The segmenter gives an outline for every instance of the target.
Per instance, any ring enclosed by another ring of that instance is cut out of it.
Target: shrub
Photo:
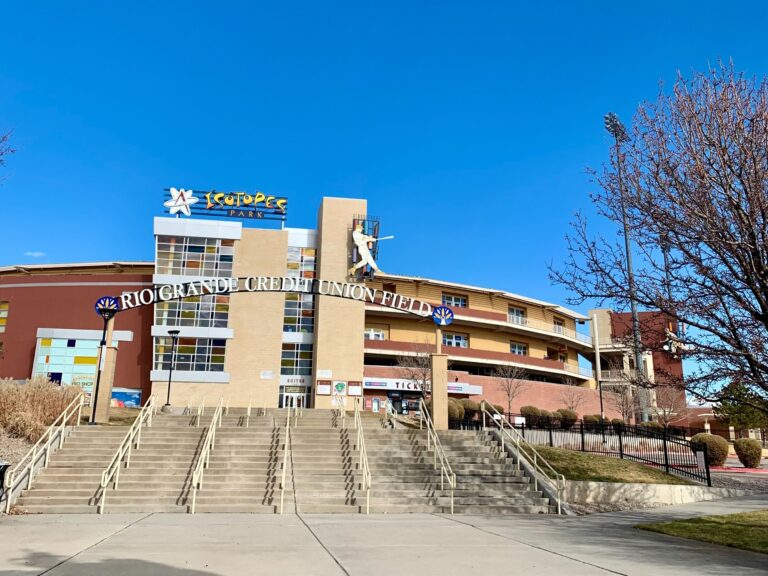
[[[506,413],[506,409],[503,405],[495,404],[494,406],[495,408],[500,414],[505,415]]]
[[[526,418],[526,423],[529,425],[536,423],[540,414],[540,410],[536,407],[532,406],[523,406],[520,410],[522,416]]]
[[[601,417],[598,415],[584,415],[582,418],[583,423],[586,428],[592,427],[596,427],[600,423]]]
[[[479,404],[471,399],[466,398],[459,400],[464,409],[464,420],[473,420],[480,409]]]
[[[448,417],[449,421],[459,421],[463,420],[464,416],[464,409],[462,405],[457,401],[449,397],[448,406]]]
[[[619,418],[615,418],[611,420],[611,423],[613,428],[617,433],[622,431],[626,425],[626,424],[623,419]]]
[[[723,438],[719,436],[705,433],[699,433],[692,437],[691,442],[700,443],[705,445],[708,458],[710,465],[718,467],[723,465],[727,459],[729,448],[728,442]]]
[[[43,377],[34,377],[21,385],[10,379],[0,380],[0,428],[4,428],[9,435],[26,439],[36,442],[45,431],[77,395],[81,390],[76,386],[62,386],[53,383]]]
[[[576,422],[578,417],[576,412],[569,409],[563,408],[558,410],[559,418],[561,427],[565,430],[569,430],[573,427]]]
[[[735,451],[740,461],[745,468],[759,468],[762,456],[762,447],[760,441],[753,439],[738,439],[734,441]]]
[[[664,430],[664,426],[660,423],[655,421],[650,421],[646,422],[642,422],[638,424],[638,426],[647,430],[652,431],[659,431],[659,432]]]

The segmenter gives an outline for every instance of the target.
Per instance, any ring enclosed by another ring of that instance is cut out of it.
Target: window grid
[[[513,307],[509,307],[508,312],[508,320],[511,324],[522,325],[527,325],[527,319],[526,310],[521,308]]]
[[[304,375],[309,376],[312,372],[313,344],[306,344],[282,343],[281,370],[281,375]]]
[[[156,243],[156,274],[214,277],[231,277],[234,253],[234,240],[226,239],[165,236],[157,236]]]
[[[562,334],[564,333],[565,321],[559,318],[554,318],[553,321],[554,332],[558,334]]]
[[[97,361],[99,344],[99,340],[75,340],[59,338],[40,338],[37,342],[36,356],[32,372],[33,376],[47,376],[56,375],[57,380],[63,384],[76,384],[82,386],[89,386],[94,383],[97,367]]]
[[[220,372],[224,371],[226,339],[185,338],[183,337],[178,339],[176,346],[174,366],[174,370],[185,371]],[[156,337],[155,342],[155,353],[154,364],[156,370],[169,370],[171,365],[172,347],[172,339],[168,337]]]
[[[528,347],[526,344],[515,342],[510,342],[510,353],[515,355],[528,356]]]
[[[6,328],[8,314],[9,308],[9,302],[5,301],[0,301],[0,333],[4,333]]]
[[[227,327],[230,302],[230,295],[214,294],[188,297],[182,300],[155,303],[155,325],[203,327]]]
[[[286,293],[285,298],[283,332],[289,332],[314,333],[314,296],[310,294],[298,293]],[[312,248],[288,247],[287,262],[287,276],[297,278],[315,278],[316,260],[316,249]]]
[[[384,330],[379,328],[366,328],[364,332],[364,339],[367,340],[383,341],[386,340],[386,335]]]
[[[449,333],[447,332],[443,334],[443,345],[448,346],[464,348],[469,348],[469,336],[466,334]]]
[[[466,308],[467,306],[467,296],[458,295],[443,293],[442,296],[442,303],[444,306]]]

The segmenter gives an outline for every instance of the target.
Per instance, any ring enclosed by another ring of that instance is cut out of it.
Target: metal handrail
[[[372,479],[369,464],[365,442],[360,407],[360,398],[356,398],[354,405],[354,422],[357,433],[357,445],[359,456],[358,469],[362,471],[363,477],[363,487],[366,491],[366,514],[370,514],[370,495]]]
[[[204,414],[205,406],[205,402],[203,398],[198,406],[197,411],[196,426],[200,428],[200,425],[201,419]]]
[[[291,447],[290,427],[291,417],[291,412],[292,408],[289,406],[287,411],[286,432],[284,447],[284,452],[282,473],[280,486],[281,490],[280,503],[280,513],[282,516],[284,509],[284,497],[286,482],[286,474],[289,455]]]
[[[332,399],[332,406],[335,405],[338,411],[341,418],[341,428],[346,430],[346,413],[344,399],[341,395],[336,392],[334,392]]]
[[[481,407],[483,418],[483,429],[486,429],[486,413],[500,431],[502,446],[502,452],[506,451],[506,438],[514,445],[516,453],[516,469],[520,471],[520,461],[525,460],[537,472],[553,484],[555,489],[558,514],[562,512],[562,495],[566,486],[566,480],[564,475],[557,472],[541,454],[537,451],[535,447],[524,438],[495,407],[485,401]],[[538,492],[538,478],[536,474],[532,474],[534,482],[534,490]]]
[[[132,450],[140,447],[142,424],[147,423],[147,428],[152,426],[152,418],[156,411],[155,395],[151,395],[132,424],[108,465],[101,474],[100,489],[97,505],[98,514],[103,514],[105,506],[106,490],[110,483],[114,478],[113,489],[117,489],[119,481],[119,473],[123,460],[125,464],[125,468],[129,468]]]
[[[203,445],[194,470],[192,478],[192,500],[190,509],[190,513],[195,514],[196,497],[197,491],[202,489],[204,472],[209,465],[210,461],[210,452],[214,448],[215,442],[216,429],[221,426],[223,413],[224,399],[220,399],[207,430]]]
[[[451,514],[454,514],[454,491],[456,487],[456,476],[452,469],[433,424],[429,411],[423,399],[422,399],[419,406],[420,416],[419,425],[421,429],[426,422],[426,426],[428,443],[427,449],[429,450],[433,445],[434,462],[433,460],[434,469],[437,469],[438,461],[440,462],[441,474],[441,490],[444,490],[444,482],[447,481],[451,489]]]
[[[251,413],[251,408],[252,400],[250,397],[246,413],[246,428],[250,427],[249,426]]]
[[[10,512],[11,498],[14,488],[14,480],[17,475],[20,479],[27,473],[27,489],[31,489],[32,479],[35,471],[34,467],[39,455],[45,452],[45,459],[41,470],[48,466],[52,446],[58,439],[58,448],[63,447],[64,437],[64,431],[68,421],[76,412],[77,416],[74,426],[79,426],[85,396],[81,393],[76,396],[64,409],[33,446],[28,451],[13,468],[6,473],[4,491],[6,498],[6,513]],[[29,457],[29,462],[22,467],[22,465]]]

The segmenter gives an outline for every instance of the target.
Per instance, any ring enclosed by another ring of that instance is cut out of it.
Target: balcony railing
[[[595,378],[595,372],[591,368],[579,366],[573,366],[566,363],[564,366],[565,371],[580,375],[589,378]]]
[[[636,370],[601,370],[601,380],[606,381],[630,381],[636,378]]]
[[[555,334],[564,336],[568,338],[574,339],[592,346],[592,337],[578,332],[574,330],[552,323],[526,318],[522,318],[518,316],[508,316],[508,323],[515,326],[522,326]]]

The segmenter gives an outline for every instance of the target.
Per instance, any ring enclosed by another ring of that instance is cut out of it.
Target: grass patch
[[[564,475],[567,480],[582,481],[665,484],[692,485],[690,481],[666,473],[658,469],[632,461],[569,450],[542,446],[536,446],[536,450],[543,456],[556,471]]]
[[[666,522],[638,525],[639,529],[731,547],[760,553],[768,554],[768,509],[758,511]]]

